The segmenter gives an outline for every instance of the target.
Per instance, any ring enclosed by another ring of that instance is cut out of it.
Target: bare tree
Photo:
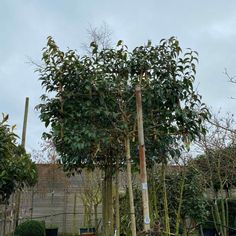
[[[96,235],[98,235],[99,222],[98,215],[98,207],[99,205],[102,201],[102,193],[101,189],[102,183],[102,174],[100,170],[97,169],[92,172],[90,171],[84,171],[83,174],[79,175],[79,178],[81,178],[81,189],[79,194],[84,206],[84,225],[87,227],[91,227],[92,222],[92,214],[94,214],[94,219],[96,231]]]
[[[219,114],[214,116],[208,125],[208,134],[198,143],[199,147],[203,150],[204,154],[195,160],[195,164],[197,164],[197,168],[202,172],[208,193],[212,202],[212,214],[216,229],[222,235],[227,235],[227,228],[224,226],[229,226],[229,212],[228,201],[231,197],[230,190],[236,186],[236,172],[235,174],[236,162],[235,158],[236,156],[236,142],[235,125],[234,116],[229,114],[225,118],[220,118]]]
[[[108,25],[107,23],[103,22],[103,24],[99,27],[95,27],[91,25],[89,25],[89,26],[86,31],[87,31],[87,42],[82,44],[82,48],[88,55],[92,53],[91,52],[90,43],[93,42],[97,45],[99,50],[110,48],[111,48],[112,44],[112,35],[113,33],[111,29]]]

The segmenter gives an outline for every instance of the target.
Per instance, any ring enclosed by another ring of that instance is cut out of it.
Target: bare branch
[[[91,25],[90,24],[88,30],[87,28],[88,42],[82,44],[82,48],[86,51],[86,53],[90,55],[91,54],[91,50],[89,45],[91,42],[95,42],[98,46],[99,50],[101,50],[111,48],[112,43],[112,39],[111,39],[113,34],[112,30],[110,28],[107,23],[103,22],[103,24],[99,27],[95,27]]]
[[[234,83],[236,83],[236,76],[230,76],[227,71],[227,70],[226,68],[224,74],[226,75],[229,80],[229,82]]]
[[[29,63],[28,64],[36,66],[36,68],[41,68],[42,70],[43,66],[34,61],[31,57],[28,56],[27,58],[27,62],[25,63]]]
[[[223,126],[219,123],[213,122],[215,121],[208,120],[209,123],[226,131],[228,131],[232,133],[236,134],[236,130],[228,128],[228,127]]]

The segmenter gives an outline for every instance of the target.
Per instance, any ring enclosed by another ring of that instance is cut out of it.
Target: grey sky
[[[154,43],[158,43],[160,39],[175,36],[179,39],[182,48],[191,48],[199,53],[199,64],[197,68],[197,78],[195,86],[198,86],[199,93],[203,95],[203,100],[216,111],[220,108],[225,112],[236,112],[236,100],[228,99],[236,94],[236,85],[227,82],[227,78],[223,73],[226,67],[230,75],[236,75],[236,1],[204,0],[193,1],[181,0],[167,0],[163,1],[157,0],[122,0],[118,1],[106,0],[39,0],[0,0],[0,100],[0,111],[10,115],[10,124],[17,124],[17,133],[21,133],[23,119],[24,101],[26,96],[30,96],[30,107],[27,138],[27,150],[37,149],[44,128],[38,118],[38,113],[33,109],[39,102],[39,97],[42,93],[40,84],[34,71],[35,67],[27,63],[29,57],[40,64],[41,50],[46,45],[46,37],[51,35],[62,49],[68,48],[81,50],[81,44],[87,41],[86,29],[90,25],[99,27],[103,22],[107,23],[113,32],[113,40],[123,39],[131,48],[146,43],[149,38]]]

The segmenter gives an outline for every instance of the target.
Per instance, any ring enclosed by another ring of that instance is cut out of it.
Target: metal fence
[[[33,192],[29,190],[22,193],[21,195],[19,216],[18,223],[19,224],[27,220],[32,219],[45,222],[45,226],[54,226],[58,227],[59,233],[70,233],[79,234],[79,228],[87,227],[89,226],[84,225],[84,207],[81,200],[79,195],[75,192],[64,191],[52,192]],[[12,196],[9,204],[1,207],[0,214],[0,236],[4,236],[14,231],[15,226],[16,222],[16,197]],[[94,211],[90,212],[91,222],[90,227],[95,227],[95,218]],[[101,221],[102,214],[101,211],[101,206],[99,206],[97,215],[99,223]]]

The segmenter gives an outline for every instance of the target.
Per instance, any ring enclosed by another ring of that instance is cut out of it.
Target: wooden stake
[[[136,101],[137,115],[138,131],[139,147],[140,167],[140,175],[142,187],[142,196],[143,210],[144,228],[144,232],[146,232],[150,231],[150,225],[149,206],[148,190],[147,177],[146,165],[145,152],[144,138],[143,123],[142,100],[141,99],[141,89],[139,85],[137,85],[136,88]]]
[[[29,101],[29,97],[26,97],[25,106],[24,116],[23,127],[22,136],[22,140],[21,144],[25,149],[26,137],[27,121],[28,117]]]

